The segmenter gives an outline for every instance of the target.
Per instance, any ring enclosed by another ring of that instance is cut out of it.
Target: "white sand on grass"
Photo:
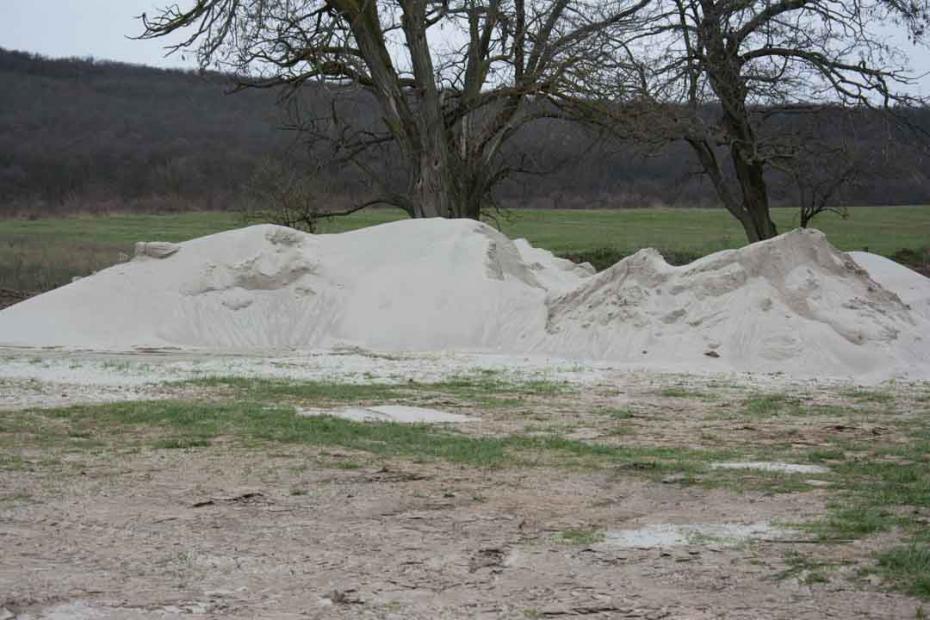
[[[670,371],[753,371],[874,380],[887,377],[930,378],[930,280],[892,262],[867,254],[840,253],[817,231],[796,231],[737,250],[722,251],[681,267],[669,266],[655,250],[643,250],[598,275],[519,240],[513,242],[484,223],[437,219],[402,221],[336,235],[310,235],[271,225],[253,226],[176,244],[139,244],[136,259],[0,311],[0,346],[81,348],[107,351],[159,347],[229,352],[300,351],[355,347],[381,351],[491,353],[608,361]]]
[[[330,410],[320,409],[301,409],[297,412],[299,416],[308,417],[330,416],[360,422],[392,422],[406,424],[429,424],[460,423],[478,421],[478,418],[433,409],[399,405],[381,405],[362,408],[356,407]]]
[[[606,547],[629,548],[657,548],[686,545],[711,545],[732,546],[755,540],[779,540],[798,536],[797,530],[778,527],[766,522],[744,524],[730,523],[706,524],[654,524],[635,529],[607,531],[602,546]]]
[[[737,461],[733,462],[718,462],[709,464],[711,469],[734,469],[741,470],[745,469],[777,473],[820,474],[829,473],[830,469],[818,465],[798,464],[762,461],[748,461],[746,462]]]

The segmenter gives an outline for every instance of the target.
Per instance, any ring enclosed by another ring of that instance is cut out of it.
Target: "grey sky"
[[[142,32],[141,22],[135,18],[145,12],[153,15],[159,6],[170,4],[169,0],[0,0],[0,47],[38,53],[52,57],[91,56],[95,58],[166,67],[192,67],[196,64],[190,57],[186,61],[177,55],[165,58],[164,41],[139,41],[126,38]]]
[[[165,57],[164,45],[166,41],[137,41],[126,38],[141,33],[141,23],[135,18],[144,12],[155,13],[158,8],[174,1],[185,6],[189,0],[0,0],[0,47],[38,53],[53,57],[79,56],[166,67],[194,67],[196,62],[189,56],[185,59],[178,55]],[[912,46],[898,29],[886,27],[889,37],[899,39],[899,45],[910,57],[914,74],[930,74],[930,49]],[[930,75],[924,75],[915,94],[930,96]]]

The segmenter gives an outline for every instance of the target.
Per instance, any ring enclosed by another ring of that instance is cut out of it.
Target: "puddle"
[[[711,469],[749,469],[768,472],[787,473],[818,474],[822,474],[829,473],[829,469],[825,467],[816,465],[790,464],[790,463],[758,461],[756,462],[717,462],[710,465]]]
[[[687,545],[714,545],[729,546],[755,540],[781,540],[798,537],[799,531],[791,529],[778,527],[766,522],[745,524],[655,524],[632,530],[619,530],[607,531],[602,545],[611,547],[632,548],[652,548]]]
[[[306,417],[321,416],[331,416],[354,421],[365,422],[424,423],[428,424],[473,422],[478,420],[478,418],[426,408],[396,405],[385,405],[363,408],[348,408],[337,410],[309,409],[298,409],[298,415]]]

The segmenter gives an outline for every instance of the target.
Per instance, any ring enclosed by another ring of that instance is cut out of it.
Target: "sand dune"
[[[201,348],[228,351],[319,349],[348,346],[390,351],[474,351],[605,360],[677,370],[737,370],[854,377],[896,376],[930,377],[930,280],[874,254],[838,252],[818,231],[796,231],[740,249],[720,252],[681,267],[669,266],[655,250],[643,250],[599,274],[476,222],[435,219],[402,221],[336,235],[311,235],[272,225],[253,226],[176,244],[139,243],[135,259],[0,311],[0,345],[124,350],[145,347]]]

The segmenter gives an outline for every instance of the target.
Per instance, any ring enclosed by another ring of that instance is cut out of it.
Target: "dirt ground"
[[[894,532],[828,544],[790,526],[822,516],[830,499],[830,481],[813,481],[796,492],[776,492],[766,488],[682,484],[674,475],[660,480],[623,467],[525,466],[481,468],[435,460],[374,455],[340,448],[286,444],[253,445],[223,436],[206,446],[184,449],[137,447],[57,451],[54,463],[43,445],[4,443],[3,451],[20,459],[20,466],[0,470],[0,618],[519,618],[922,618],[922,600],[894,592],[862,570]],[[876,436],[893,442],[903,427],[893,419],[840,412],[836,385],[826,382],[793,383],[774,377],[684,377],[575,366],[577,390],[558,397],[529,397],[518,407],[500,407],[447,398],[446,409],[479,417],[482,422],[454,431],[478,437],[557,432],[583,443],[683,448],[752,446],[756,456],[772,445],[819,446],[837,434],[864,441]],[[107,360],[54,356],[37,361],[17,353],[3,359],[7,374],[0,378],[0,420],[23,408],[83,402],[143,398],[189,399],[195,395],[189,385],[133,384],[135,373],[178,374],[180,369],[133,369]],[[683,544],[614,545],[610,533],[669,524],[783,524],[779,534],[746,541],[696,537]],[[778,387],[803,392],[820,407],[812,415],[743,419],[736,415],[747,394]],[[791,558],[813,556],[832,567],[826,579],[811,579]],[[442,398],[426,391],[408,402],[436,406]],[[35,367],[32,381],[9,369]],[[896,386],[922,395],[927,386]]]

